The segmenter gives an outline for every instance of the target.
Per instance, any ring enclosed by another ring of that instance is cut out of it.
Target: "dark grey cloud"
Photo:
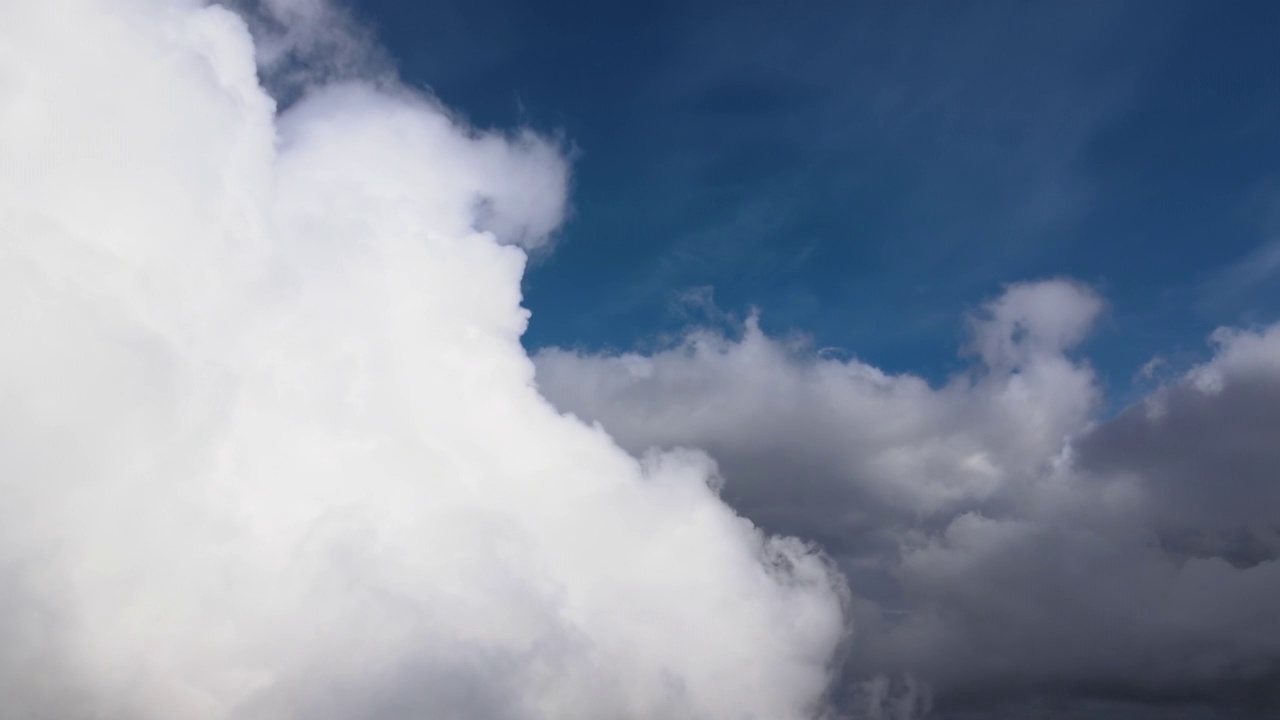
[[[1227,368],[1210,367],[1165,388],[1113,420],[1086,434],[1077,444],[1080,468],[1097,475],[1127,477],[1139,482],[1149,498],[1148,506],[1160,522],[1174,528],[1227,530],[1248,528],[1263,532],[1280,530],[1280,345],[1273,332],[1260,337],[1223,335],[1220,363],[1232,363]]]
[[[1280,504],[1280,329],[1218,332],[1214,359],[1171,380],[1115,418],[1099,419],[1102,393],[1087,363],[1071,354],[1103,307],[1096,294],[1068,281],[1018,284],[971,314],[970,369],[935,387],[909,375],[889,375],[858,361],[828,359],[800,342],[767,337],[749,320],[736,340],[710,330],[695,330],[678,346],[648,355],[589,356],[550,349],[537,356],[539,387],[562,408],[599,422],[633,452],[652,446],[689,445],[707,449],[726,477],[724,497],[759,524],[818,541],[837,558],[853,589],[855,628],[842,692],[846,711],[879,718],[936,717],[1266,717],[1280,702],[1280,563],[1276,559]]]

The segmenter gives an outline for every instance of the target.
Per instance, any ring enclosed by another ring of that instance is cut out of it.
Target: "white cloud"
[[[528,314],[519,307],[524,254],[554,231],[563,213],[567,168],[552,146],[534,136],[479,134],[402,87],[353,79],[309,91],[280,118],[255,77],[255,47],[243,21],[226,9],[158,0],[60,0],[0,5],[0,468],[0,689],[7,717],[230,718],[803,718],[818,714],[845,626],[841,580],[803,543],[764,536],[718,500],[714,465],[698,452],[630,456],[598,430],[556,413],[532,387],[534,368],[518,343]]]
[[[1064,280],[1050,280],[1033,283],[1011,284],[998,299],[986,305],[971,320],[973,327],[973,347],[988,367],[999,370],[1021,367],[1034,360],[1052,358],[1075,346],[1083,339],[1102,309],[1102,302],[1089,288]]]

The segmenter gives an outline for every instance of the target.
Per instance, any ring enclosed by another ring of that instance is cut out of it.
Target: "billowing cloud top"
[[[6,718],[115,718],[804,718],[819,715],[846,624],[843,580],[801,542],[764,536],[719,500],[715,467],[705,455],[685,450],[633,458],[599,429],[558,414],[533,388],[534,367],[518,343],[528,315],[519,307],[524,250],[544,242],[563,217],[567,169],[555,147],[534,135],[479,133],[396,83],[328,73],[280,115],[258,81],[255,43],[242,18],[226,8],[163,0],[56,0],[0,4],[0,493],[0,690]],[[274,40],[306,49],[286,32]]]

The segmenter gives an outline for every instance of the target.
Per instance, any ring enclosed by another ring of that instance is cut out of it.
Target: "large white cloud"
[[[480,133],[460,125],[431,101],[380,79],[312,88],[281,117],[257,80],[254,41],[236,14],[189,0],[57,0],[0,4],[0,544],[0,689],[6,718],[800,718],[818,715],[846,624],[841,579],[800,542],[767,537],[719,501],[712,462],[699,452],[652,453],[639,462],[599,430],[558,414],[533,388],[534,367],[518,343],[528,315],[519,305],[524,252],[554,232],[563,212],[567,170],[556,149],[533,135]]]
[[[970,315],[973,367],[937,387],[911,375],[888,375],[862,362],[836,360],[766,335],[749,319],[736,340],[708,329],[693,330],[679,346],[652,354],[594,355],[551,349],[538,354],[538,383],[558,406],[599,422],[630,450],[686,445],[707,449],[726,473],[725,497],[761,525],[820,540],[841,562],[856,596],[857,631],[850,656],[847,695],[871,717],[912,717],[931,703],[919,679],[932,685],[941,708],[980,707],[1029,694],[1277,708],[1280,676],[1280,632],[1273,603],[1280,592],[1280,328],[1219,332],[1217,355],[1111,420],[1100,417],[1102,392],[1088,364],[1071,354],[1104,306],[1093,292],[1073,282],[1018,283]],[[1023,707],[999,710],[996,717],[1033,713]]]

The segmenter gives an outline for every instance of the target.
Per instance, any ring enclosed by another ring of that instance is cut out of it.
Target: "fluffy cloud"
[[[749,319],[735,340],[713,330],[693,330],[679,346],[650,355],[588,355],[552,349],[537,356],[539,386],[558,406],[600,423],[634,453],[650,447],[704,447],[725,470],[725,498],[763,526],[818,540],[836,556],[854,588],[856,625],[844,693],[867,717],[908,718],[936,705],[943,716],[966,709],[1027,713],[1027,704],[1009,710],[1009,699],[1133,702],[1119,716],[1134,717],[1166,703],[1259,711],[1280,701],[1280,632],[1274,608],[1280,582],[1280,330],[1219,332],[1216,356],[1112,419],[1099,418],[1101,393],[1089,365],[1071,354],[1104,306],[1095,293],[1073,282],[1053,280],[1011,285],[1003,295],[970,314],[972,368],[935,387],[914,376],[886,374],[862,362],[826,359],[799,344],[768,337]]]
[[[556,412],[533,388],[534,366],[518,344],[528,315],[519,305],[525,250],[543,244],[562,218],[567,168],[554,147],[533,135],[481,133],[461,125],[435,103],[381,78],[310,85],[282,115],[258,83],[254,38],[236,13],[190,0],[56,0],[0,5],[0,469],[0,693],[11,718],[804,718],[819,715],[846,625],[844,585],[827,561],[798,541],[766,536],[718,499],[716,469],[704,454],[686,451],[631,456],[600,431]],[[287,47],[301,48],[322,11],[294,1],[266,5]],[[314,23],[290,36],[289,22]]]
[[[831,543],[894,523],[949,517],[1016,489],[1018,479],[1037,475],[1061,448],[1063,438],[1087,420],[1097,398],[1090,369],[1063,356],[1061,350],[1101,308],[1094,294],[1078,286],[1057,280],[1039,285],[1019,285],[974,316],[975,346],[988,364],[936,388],[913,375],[892,376],[864,363],[814,357],[801,345],[768,338],[750,318],[737,341],[710,330],[694,330],[682,345],[654,355],[589,356],[551,349],[538,356],[538,380],[546,395],[562,407],[600,422],[633,452],[654,446],[690,445],[709,450],[732,480],[726,491],[741,506],[776,525],[792,524]],[[1047,309],[1051,298],[1075,305],[1055,312]]]
[[[1256,333],[1221,330],[1212,337],[1218,352],[1213,361],[1190,372],[1184,379],[1160,390],[1103,427],[1086,435],[1079,443],[1081,465],[1094,474],[1133,481],[1139,487],[1156,522],[1169,529],[1204,530],[1249,530],[1272,535],[1270,554],[1277,554],[1275,532],[1280,526],[1280,444],[1277,440],[1277,418],[1280,406],[1280,326]]]

